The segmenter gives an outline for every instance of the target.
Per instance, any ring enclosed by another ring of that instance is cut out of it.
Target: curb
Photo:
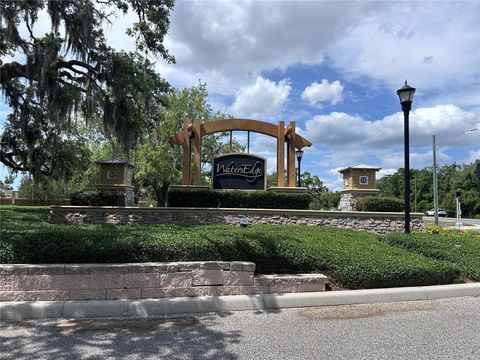
[[[241,311],[246,310],[268,310],[288,308],[378,303],[405,301],[428,300],[470,296],[480,296],[480,283],[462,284],[376,289],[284,294],[240,295],[228,296],[207,296],[157,299],[124,300],[64,301],[12,302],[0,302],[0,321],[7,320],[41,319],[50,318],[84,318],[107,317],[145,317],[163,315],[197,313]]]

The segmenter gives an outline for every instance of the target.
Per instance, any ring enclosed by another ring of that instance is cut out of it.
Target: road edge
[[[448,298],[472,296],[480,296],[480,283],[457,284],[429,286],[338,291],[282,294],[238,295],[226,296],[208,296],[173,298],[132,300],[100,300],[78,301],[49,301],[27,302],[0,302],[0,321],[14,320],[62,318],[133,317],[144,317],[164,315],[255,310],[259,311],[318,306],[327,306],[394,302],[405,301],[431,300]]]

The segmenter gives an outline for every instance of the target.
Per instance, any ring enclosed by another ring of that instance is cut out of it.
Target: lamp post
[[[297,158],[298,164],[298,177],[297,186],[300,187],[301,187],[301,161],[303,156],[303,152],[301,149],[297,149],[295,152]]]
[[[439,225],[438,208],[438,180],[437,169],[436,156],[436,152],[440,144],[441,145],[445,145],[449,143],[458,137],[466,133],[479,130],[479,128],[471,128],[473,129],[468,129],[461,132],[441,141],[437,143],[436,142],[435,134],[433,137],[432,147],[433,153],[433,161],[432,165],[433,175],[433,187],[434,209],[434,222],[437,227]]]
[[[404,229],[406,234],[410,233],[410,174],[409,167],[410,169],[409,158],[409,112],[410,112],[414,94],[416,89],[408,85],[405,79],[405,85],[401,88],[396,91],[399,97],[403,113],[404,113],[404,157],[405,179],[405,206],[404,225]]]

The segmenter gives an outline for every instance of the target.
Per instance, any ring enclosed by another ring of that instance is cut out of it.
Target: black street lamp
[[[405,205],[404,228],[406,234],[410,233],[410,180],[409,147],[409,112],[410,112],[414,94],[416,89],[407,85],[407,81],[405,79],[405,85],[401,88],[396,91],[400,99],[401,106],[404,114],[404,157],[405,179]]]
[[[301,161],[303,156],[303,152],[301,149],[297,149],[295,152],[297,158],[298,164],[298,177],[297,186],[300,187],[301,187]]]

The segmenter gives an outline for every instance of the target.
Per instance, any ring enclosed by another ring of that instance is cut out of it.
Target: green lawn
[[[330,276],[344,286],[351,288],[365,288],[422,285],[457,282],[461,272],[460,267],[448,261],[432,259],[386,243],[380,236],[352,230],[321,227],[258,225],[245,228],[223,225],[81,225],[53,225],[45,222],[48,209],[40,208],[1,207],[0,263],[71,263],[169,261],[204,260],[240,260],[256,262],[258,273],[287,273],[320,272]]]

